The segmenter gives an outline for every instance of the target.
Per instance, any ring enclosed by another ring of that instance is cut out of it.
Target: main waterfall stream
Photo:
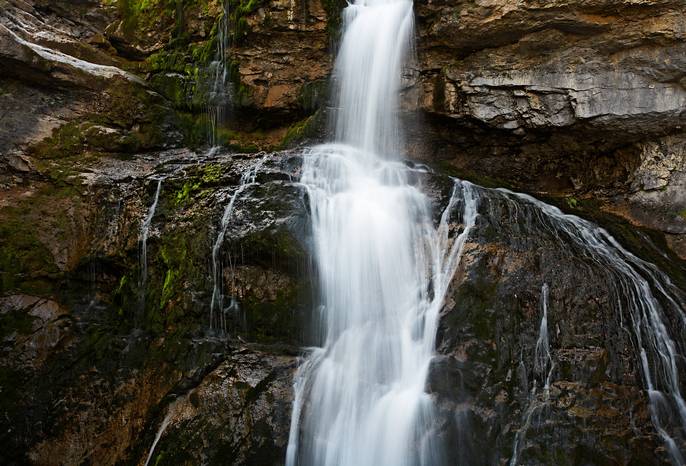
[[[433,402],[424,389],[433,349],[438,315],[448,284],[457,266],[464,241],[476,219],[475,203],[469,183],[457,182],[437,229],[434,225],[429,199],[412,182],[411,170],[400,161],[400,134],[395,113],[402,68],[413,37],[413,14],[411,1],[371,1],[350,4],[344,11],[344,34],[335,69],[338,113],[335,120],[336,143],[313,148],[305,157],[302,180],[308,191],[312,215],[316,259],[322,297],[317,336],[322,346],[314,349],[299,371],[287,458],[287,465],[399,465],[439,464],[441,451],[429,429]],[[457,235],[448,228],[457,216],[463,226]]]
[[[436,226],[430,200],[422,191],[414,170],[402,162],[402,136],[396,115],[403,68],[413,44],[413,3],[405,0],[359,0],[344,9],[344,33],[334,72],[335,97],[334,142],[310,149],[305,155],[301,181],[308,193],[321,298],[316,317],[315,346],[298,370],[286,464],[306,466],[435,466],[449,462],[444,436],[438,433],[433,398],[425,390],[435,348],[438,317],[470,233],[482,224],[495,222],[498,212],[490,211],[497,202],[513,206],[512,226],[522,221],[531,226],[530,234],[552,232],[562,251],[572,247],[593,266],[607,269],[615,307],[625,331],[631,334],[648,397],[651,419],[674,464],[683,464],[682,447],[686,413],[679,376],[682,343],[666,327],[668,319],[684,322],[682,294],[653,266],[632,255],[603,229],[527,196],[500,190],[488,190],[455,179],[452,194]],[[548,337],[548,284],[542,285],[543,312],[533,368],[540,385],[534,384],[514,444],[510,464],[517,464],[534,411],[548,404],[551,380],[556,364]]]

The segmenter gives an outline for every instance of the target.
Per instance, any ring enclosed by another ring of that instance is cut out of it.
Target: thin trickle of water
[[[539,330],[539,334],[535,348],[534,367],[535,374],[543,380],[543,388],[547,398],[549,392],[552,374],[554,369],[554,363],[551,355],[548,331],[548,310],[549,288],[548,284],[544,283],[541,290],[542,302],[542,316]]]
[[[141,292],[141,299],[144,305],[145,290],[147,282],[148,265],[147,258],[147,244],[149,232],[159,199],[162,188],[163,178],[158,179],[155,193],[153,200],[141,225],[139,240],[140,248],[140,266],[139,289]]]
[[[173,416],[175,412],[177,405],[185,398],[179,398],[172,403],[168,406],[167,411],[159,428],[157,432],[154,440],[147,455],[146,460],[144,466],[148,466],[152,458],[156,448],[162,436],[171,422]]]
[[[210,305],[210,328],[226,332],[226,322],[224,308],[223,281],[223,268],[221,264],[220,257],[221,248],[224,241],[227,229],[232,219],[235,203],[241,194],[247,189],[257,184],[256,178],[259,171],[271,154],[264,154],[247,169],[243,172],[238,186],[231,196],[231,197],[223,212],[219,227],[218,234],[213,245],[211,254],[213,287]]]
[[[548,312],[549,290],[548,283],[543,283],[541,290],[541,305],[542,313],[538,336],[535,348],[533,367],[534,377],[522,417],[522,422],[520,428],[517,432],[514,440],[511,459],[508,465],[517,466],[521,446],[534,419],[534,414],[542,412],[549,402],[550,385],[555,365],[551,354],[548,330]],[[526,366],[521,358],[520,367],[526,381]],[[539,394],[538,384],[541,379],[543,383],[543,394]]]
[[[301,181],[308,191],[321,299],[317,319],[319,325],[315,337],[318,344],[301,365],[296,378],[294,407],[286,463],[290,466],[440,465],[443,455],[431,422],[435,417],[432,398],[424,389],[434,348],[438,317],[448,286],[459,263],[463,246],[476,219],[477,197],[470,183],[457,181],[437,228],[433,222],[430,200],[411,181],[410,171],[400,160],[400,135],[396,113],[401,72],[413,35],[412,2],[373,0],[351,3],[344,11],[344,35],[335,68],[336,101],[335,143],[316,147],[306,153]]]
[[[222,15],[219,20],[217,31],[217,47],[214,60],[210,63],[209,67],[211,82],[211,87],[209,91],[207,107],[207,112],[209,123],[208,141],[211,147],[217,146],[219,142],[218,131],[219,127],[226,121],[227,113],[232,101],[232,90],[229,80],[229,66],[227,58],[230,37],[229,32],[229,0],[224,0],[221,2],[222,8]]]

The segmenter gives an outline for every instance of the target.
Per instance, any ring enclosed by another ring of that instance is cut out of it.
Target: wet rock
[[[447,456],[455,464],[507,464],[518,454],[517,464],[535,465],[554,464],[668,464],[668,455],[652,424],[640,366],[625,308],[617,304],[616,279],[606,277],[608,271],[581,250],[569,248],[570,242],[553,229],[545,230],[536,213],[514,199],[508,200],[501,194],[482,190],[477,223],[453,283],[453,292],[444,309],[439,326],[438,347],[439,356],[430,369],[428,388],[435,396],[441,413],[437,421],[448,442]],[[553,365],[543,375],[536,366],[535,357],[539,342],[544,282],[548,286],[547,321]],[[674,277],[677,283],[684,282],[681,274]],[[649,248],[635,252],[650,255]]]
[[[298,360],[292,356],[271,354],[244,348],[231,353],[229,359],[205,377],[200,385],[171,403],[158,421],[160,437],[153,451],[146,447],[146,459],[150,456],[150,462],[163,461],[174,464],[223,463],[253,465],[283,465],[288,439],[293,392],[292,381]],[[146,439],[154,441],[151,435]]]

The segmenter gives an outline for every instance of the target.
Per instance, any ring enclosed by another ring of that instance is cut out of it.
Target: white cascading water
[[[402,67],[413,38],[412,2],[405,0],[366,0],[349,5],[344,12],[344,34],[335,70],[338,100],[335,130],[337,143],[315,147],[305,155],[302,179],[309,195],[321,296],[318,332],[319,343],[300,368],[296,378],[293,414],[286,463],[290,466],[436,465],[441,463],[441,450],[431,430],[433,404],[424,387],[434,347],[438,316],[449,283],[457,267],[464,243],[476,219],[476,200],[471,184],[457,181],[437,229],[434,225],[429,199],[411,182],[413,171],[399,161],[400,137],[396,113]],[[461,222],[463,228],[451,235],[451,223]]]
[[[491,200],[498,197],[506,201],[517,219],[526,219],[527,235],[531,230],[553,235],[562,251],[573,251],[574,255],[584,258],[607,273],[607,282],[612,293],[612,305],[622,320],[622,325],[632,333],[645,388],[648,394],[651,419],[657,433],[663,441],[672,464],[679,466],[686,464],[684,456],[684,433],[686,429],[686,403],[682,389],[680,370],[683,359],[682,332],[686,325],[686,303],[682,298],[682,291],[669,278],[654,265],[639,258],[627,250],[605,230],[590,222],[575,216],[562,213],[559,209],[527,195],[502,189],[487,191],[480,187],[479,197],[487,211],[486,216],[495,221],[499,216],[490,211],[495,204]],[[538,374],[553,367],[549,343],[536,344],[535,370]],[[550,371],[545,380],[545,386],[550,387]],[[546,320],[545,331],[547,336],[547,302],[544,315]],[[510,464],[516,464],[517,441],[516,439],[514,460]],[[543,297],[547,301],[547,288]],[[524,433],[529,426],[525,422]]]

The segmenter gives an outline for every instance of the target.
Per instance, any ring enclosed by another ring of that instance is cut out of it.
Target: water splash
[[[218,234],[213,245],[211,256],[213,288],[210,305],[210,328],[226,332],[226,324],[224,304],[223,283],[223,270],[220,259],[221,248],[224,241],[227,229],[232,219],[235,203],[239,196],[249,188],[258,184],[256,178],[259,171],[268,159],[271,154],[264,154],[242,173],[239,184],[234,192],[225,208],[220,222]]]

